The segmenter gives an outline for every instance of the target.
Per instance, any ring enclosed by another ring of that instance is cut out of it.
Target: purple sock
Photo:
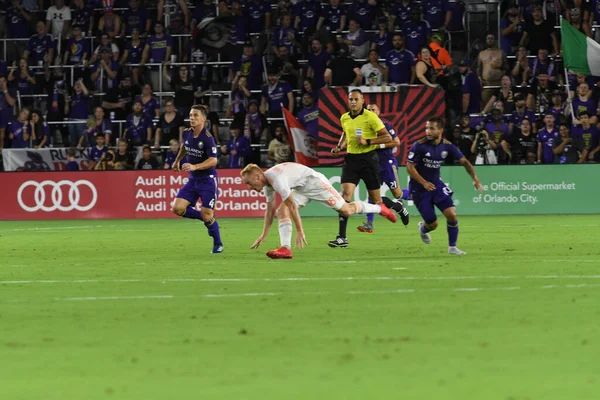
[[[202,217],[201,212],[195,209],[191,206],[188,206],[186,209],[185,213],[181,216],[183,217],[193,219],[197,219],[202,220]]]
[[[367,214],[367,223],[372,224],[374,220],[374,213],[371,213]],[[373,204],[370,198],[368,201],[371,204]]]
[[[408,189],[402,189],[402,199],[406,200],[410,200],[410,193]]]
[[[451,247],[455,247],[456,245],[457,240],[459,231],[458,226],[458,221],[453,221],[455,222],[447,222],[447,229],[449,241],[449,246]]]
[[[425,223],[422,223],[424,224],[420,226],[420,231],[423,233],[427,233],[431,231],[429,228],[428,229]]]
[[[212,220],[204,223],[207,228],[209,236],[213,237],[213,241],[214,245],[222,245],[219,228],[218,222],[213,218]]]

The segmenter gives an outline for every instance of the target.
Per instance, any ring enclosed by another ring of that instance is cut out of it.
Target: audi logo
[[[83,212],[92,209],[96,203],[98,197],[96,188],[92,183],[86,180],[79,180],[74,182],[66,180],[55,182],[50,180],[46,180],[41,182],[32,181],[28,181],[22,184],[17,193],[17,200],[22,209],[28,212],[35,212],[41,210],[46,212],[61,211],[66,212],[75,210]],[[81,196],[80,189],[83,185],[91,189],[92,197],[88,205],[80,205]],[[23,198],[23,192],[30,186],[34,188],[34,206],[26,205]],[[51,188],[51,205],[45,205],[46,201],[46,187]],[[68,203],[63,206],[63,187],[68,189]]]

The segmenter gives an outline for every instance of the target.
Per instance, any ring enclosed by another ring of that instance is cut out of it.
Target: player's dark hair
[[[356,88],[354,89],[353,89],[349,92],[352,93],[356,92],[358,93],[362,95],[363,95],[363,93],[361,89]]]
[[[195,105],[191,107],[191,110],[196,110],[200,111],[203,116],[205,117],[209,116],[207,115],[207,111],[205,107],[206,106],[200,105]]]
[[[439,130],[444,128],[444,122],[442,118],[438,117],[433,117],[428,120],[428,122],[433,123],[435,123]]]

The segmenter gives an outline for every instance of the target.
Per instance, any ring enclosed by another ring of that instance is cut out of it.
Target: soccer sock
[[[423,233],[427,233],[431,231],[431,229],[429,229],[426,225],[426,223],[424,223],[424,224],[420,226],[420,231]]]
[[[372,224],[374,220],[374,213],[368,213],[367,216],[367,222],[368,224]],[[369,198],[369,203],[372,204],[372,202]]]
[[[449,246],[451,247],[455,247],[456,245],[457,240],[459,231],[458,226],[458,221],[450,222],[448,220],[447,225],[447,229],[449,241]]]
[[[213,242],[215,246],[218,245],[222,245],[218,223],[215,218],[213,218],[209,221],[204,223],[207,228],[209,236],[213,237]]]
[[[278,230],[279,228],[280,241],[281,247],[285,247],[291,250],[292,228],[292,224],[290,218],[284,218],[284,219],[279,220]]]
[[[402,189],[402,193],[403,193],[401,198],[405,200],[410,200],[410,193],[408,189]]]
[[[183,217],[193,219],[198,219],[202,220],[202,217],[201,212],[195,209],[191,206],[188,206],[185,211],[183,215],[180,215]]]
[[[338,236],[342,238],[346,238],[346,231],[348,219],[348,217],[339,216],[339,231]]]
[[[380,213],[381,211],[381,206],[379,205],[372,204],[362,201],[354,201],[353,204],[354,204],[356,209],[356,213],[360,214],[371,213]]]

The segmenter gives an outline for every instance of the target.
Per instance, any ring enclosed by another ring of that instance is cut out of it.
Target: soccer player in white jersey
[[[268,257],[276,259],[291,259],[292,220],[296,228],[297,233],[294,246],[301,248],[308,244],[306,238],[299,213],[299,209],[313,200],[323,204],[335,210],[342,216],[348,217],[353,214],[378,213],[395,224],[397,219],[396,214],[383,204],[372,204],[362,201],[346,202],[342,197],[331,185],[324,175],[308,167],[297,163],[289,162],[276,165],[264,172],[257,164],[250,164],[242,170],[241,175],[245,184],[250,188],[260,192],[264,187],[267,200],[267,208],[264,219],[264,226],[262,234],[250,248],[258,248],[262,242],[266,239],[275,216],[277,215],[281,247],[266,253]],[[280,206],[276,208],[276,193],[280,195],[282,202]]]

